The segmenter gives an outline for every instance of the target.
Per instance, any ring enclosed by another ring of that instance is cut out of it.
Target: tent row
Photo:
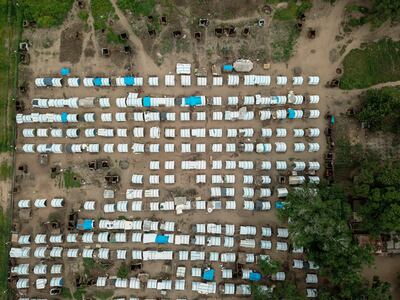
[[[193,209],[198,210],[207,210],[209,214],[214,210],[226,209],[227,210],[234,210],[238,208],[235,200],[220,200],[216,199],[207,201],[203,200],[198,200],[194,201],[186,200],[184,204],[177,204],[173,201],[151,201],[144,203],[141,201],[135,200],[131,202],[124,200],[119,201],[116,203],[105,204],[103,208],[104,213],[126,212],[157,211],[176,211],[178,215],[184,211]],[[262,200],[253,201],[245,200],[243,206],[244,210],[271,210],[271,202]],[[87,211],[94,211],[96,206],[95,201],[85,201],[83,209]],[[277,188],[277,197],[285,197],[288,193],[285,188]],[[109,225],[114,229],[114,225]]]
[[[30,264],[26,263],[27,264],[19,264],[11,267],[11,273],[19,276],[24,275],[34,274],[37,275],[45,275],[49,274],[53,275],[62,273],[63,265],[61,264],[52,264],[51,266],[47,264],[43,263],[39,263],[32,266]]]
[[[33,206],[37,208],[43,208],[48,207],[49,203],[51,207],[56,208],[60,208],[64,207],[66,201],[62,198],[54,198],[50,200],[49,200],[45,198],[38,198],[33,201]],[[31,200],[27,199],[22,199],[18,201],[18,207],[21,208],[30,208],[31,206]]]
[[[64,281],[62,277],[53,277],[48,280],[45,278],[40,278],[35,280],[33,284],[36,289],[39,290],[45,289],[47,287],[53,288],[54,287],[62,287],[64,283]],[[23,289],[29,289],[31,285],[30,279],[28,278],[18,278],[15,285],[18,290]]]
[[[224,137],[231,138],[243,137],[248,138],[252,138],[256,136],[267,138],[273,137],[282,138],[287,137],[289,130],[283,127],[279,127],[274,130],[270,128],[261,128],[259,132],[251,128],[230,128],[226,129],[220,128],[182,128],[178,129],[170,127],[162,129],[159,127],[152,127],[146,130],[146,127],[135,127],[129,131],[129,136],[140,138],[161,139],[159,138],[172,139],[178,136],[185,138],[209,137],[216,138],[220,138]],[[73,139],[81,136],[86,138],[99,137],[105,137],[109,138],[118,137],[128,137],[128,128],[89,128],[81,129],[74,127],[65,129],[61,128],[24,128],[21,132],[23,137],[27,138],[42,137],[64,138],[65,137]],[[292,137],[304,137],[315,138],[320,136],[320,128],[311,127],[306,129],[296,128],[291,130]]]
[[[209,76],[194,76],[194,81],[190,73],[184,72],[185,73],[180,72],[176,75],[172,74],[168,74],[164,76],[164,85],[168,87],[172,87],[176,85],[176,77],[179,76],[180,80],[180,86],[185,87],[193,85],[200,86],[223,86],[224,84],[230,86],[237,86],[241,84],[248,86],[270,86],[272,81],[271,76],[267,75],[260,75],[250,74],[241,76],[236,74],[229,74],[226,76],[213,76],[209,82]],[[81,80],[79,77],[71,77],[66,79],[62,78],[42,77],[35,78],[35,87],[61,87],[65,86],[72,87],[78,87],[82,85],[85,87],[106,87],[115,86],[119,87],[134,86],[144,86],[144,81],[143,77],[127,76],[116,77],[113,84],[111,77],[86,77]],[[160,81],[158,76],[148,76],[147,86],[160,86]],[[318,85],[321,79],[317,76],[313,75],[306,78],[308,86]],[[283,86],[287,85],[289,80],[287,76],[276,76],[275,83],[279,86]],[[302,86],[305,80],[303,76],[293,76],[291,83],[294,86]]]
[[[43,114],[37,113],[25,114],[16,114],[16,120],[17,124],[36,123],[75,123],[79,122],[86,123],[95,123],[99,114],[92,112],[88,112],[81,115],[64,112],[60,114],[52,113]],[[120,112],[114,113],[100,113],[100,122],[124,122],[128,121],[139,122],[149,122],[172,121],[176,121],[176,113],[172,112],[155,112],[148,111],[144,112],[136,112],[132,113]],[[279,120],[288,119],[315,119],[320,117],[320,111],[316,109],[306,110],[288,108],[290,109],[268,110],[262,110],[257,113],[261,121],[275,119]],[[214,121],[254,120],[255,116],[253,111],[242,110],[236,111],[213,111],[210,118]],[[190,113],[181,116],[181,118],[190,119]],[[206,114],[198,115],[205,120]]]
[[[262,161],[258,162],[250,161],[238,161],[238,165],[236,161],[230,160],[224,161],[220,160],[212,160],[211,165],[213,170],[230,169],[235,169],[238,167],[241,169],[249,169],[272,170],[272,161]],[[309,171],[316,171],[320,169],[320,165],[318,161],[310,161],[307,163],[304,161],[296,160],[288,164],[286,161],[278,160],[280,161],[276,161],[275,166],[277,170],[286,170],[291,168],[295,171],[303,171],[307,169]],[[160,161],[156,160],[151,160],[149,163],[149,170],[159,170],[163,168],[166,170],[175,170],[175,161],[171,160],[164,161],[164,164],[160,164]],[[225,168],[223,165],[225,161]]]
[[[206,144],[194,144],[193,151],[191,144],[180,144],[180,150],[175,149],[175,144],[164,144],[163,148],[160,144],[148,144],[134,143],[133,145],[125,144],[103,144],[101,148],[99,144],[27,144],[23,144],[21,148],[22,152],[29,153],[53,153],[57,154],[68,153],[97,153],[101,152],[108,153],[126,153],[131,152],[136,154],[143,153],[161,153],[159,152],[172,153],[176,152],[185,153],[206,153]],[[236,144],[213,144],[209,145],[209,150],[214,153],[232,153],[236,152],[259,153],[271,153],[274,147],[276,153],[285,153],[288,149],[286,142],[277,142],[273,144],[269,143],[256,144],[250,143],[240,143],[237,150]],[[293,143],[292,148],[294,152],[317,152],[321,149],[319,143]],[[181,169],[186,170],[202,170],[206,169],[205,161],[181,161]]]
[[[145,96],[138,99],[138,93],[129,93],[126,98],[116,98],[115,102],[116,107],[123,108],[133,107],[137,108],[150,107],[170,107],[179,106],[183,107],[213,105],[211,106],[231,105],[235,106],[240,105],[250,106],[251,105],[283,105],[288,104],[300,105],[304,103],[304,96],[290,93],[286,96],[261,96],[259,93],[254,96],[246,96],[240,97],[234,96],[230,96],[223,100],[223,98],[218,96],[206,98],[205,96],[171,97],[155,97]],[[83,98],[73,97],[71,98],[36,98],[32,99],[31,104],[33,108],[47,109],[48,108],[91,108],[96,107],[107,108],[111,107],[109,98],[101,98],[89,97]],[[309,104],[315,104],[319,102],[319,95],[310,95],[306,97]]]

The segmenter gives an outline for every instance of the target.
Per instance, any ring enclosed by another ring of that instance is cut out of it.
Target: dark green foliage
[[[118,0],[118,5],[121,9],[130,11],[136,16],[149,16],[153,14],[155,7],[156,0]]]
[[[23,15],[24,19],[31,21],[36,21],[38,27],[48,28],[61,25],[65,19],[72,7],[74,0],[65,0],[61,1],[47,0],[23,0],[19,2],[21,9],[22,7]]]
[[[370,130],[375,131],[388,131],[396,134],[400,134],[400,87],[386,87],[381,89],[372,89],[367,91],[361,95],[361,109],[357,116],[357,117],[361,122],[365,122]]]
[[[373,4],[373,8],[371,14],[372,24],[376,27],[380,26],[382,24],[386,21],[389,20],[392,22],[396,22],[400,21],[400,1],[396,0],[374,0]]]
[[[365,88],[380,83],[400,80],[400,42],[396,42],[390,39],[383,39],[377,42],[366,44],[363,49],[354,49],[349,52],[343,60],[344,72],[340,84],[340,88],[345,89]]]
[[[302,189],[291,191],[288,196],[287,203],[279,213],[282,219],[290,218],[289,229],[293,244],[299,247],[302,246],[308,250],[307,256],[309,260],[316,262],[321,267],[321,271],[330,278],[332,284],[336,286],[355,283],[360,281],[359,273],[364,263],[369,263],[373,260],[369,249],[359,247],[355,241],[353,241],[351,232],[347,222],[351,216],[351,208],[343,191],[338,186],[321,186],[317,189],[306,187]]]
[[[281,264],[277,261],[265,259],[264,259],[259,262],[259,267],[261,272],[263,276],[269,276],[278,272],[281,268],[282,267]]]
[[[393,231],[400,232],[400,163],[390,162],[382,163],[377,159],[370,158],[363,161],[359,174],[355,177],[353,189],[351,191],[353,197],[363,201],[359,213],[363,219],[362,226],[370,233],[376,235]]]

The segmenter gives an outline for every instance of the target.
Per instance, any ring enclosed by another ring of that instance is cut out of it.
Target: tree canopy
[[[351,209],[343,190],[336,186],[321,186],[317,188],[311,187],[303,187],[290,192],[287,199],[287,203],[279,213],[281,218],[291,220],[288,224],[290,234],[291,242],[298,247],[304,247],[307,251],[307,258],[313,261],[319,265],[321,269],[321,274],[329,278],[331,286],[336,289],[343,299],[350,296],[351,290],[351,286],[360,285],[361,280],[360,272],[364,264],[368,264],[372,262],[372,256],[369,248],[361,247],[353,240],[351,231],[348,225],[348,221],[351,215]]]
[[[400,232],[400,163],[396,162],[381,162],[371,157],[363,161],[358,176],[355,177],[353,187],[350,192],[353,198],[361,199],[362,203],[359,213],[363,220],[362,224],[365,230],[372,234],[377,235],[384,233],[388,233],[393,231]]]

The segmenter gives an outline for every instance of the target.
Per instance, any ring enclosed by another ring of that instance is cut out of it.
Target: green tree
[[[351,190],[352,197],[363,201],[359,213],[363,220],[362,225],[365,230],[374,235],[391,232],[391,231],[400,232],[400,163],[394,162],[381,162],[370,157],[363,161],[359,173],[355,178],[353,187]]]
[[[260,270],[262,274],[262,275],[267,276],[277,273],[281,268],[282,267],[280,262],[269,259],[264,259],[259,262],[259,264]]]
[[[393,22],[398,22],[400,19],[400,1],[396,0],[374,0],[373,6],[372,19],[373,25],[378,26],[379,26],[387,20],[391,20]]]
[[[307,249],[307,258],[317,263],[321,268],[322,274],[328,277],[333,285],[340,287],[343,282],[352,283],[356,283],[360,281],[359,273],[364,263],[372,263],[372,257],[369,249],[361,247],[354,241],[348,224],[351,214],[351,210],[343,190],[336,186],[320,186],[319,188],[305,187],[290,192],[287,199],[287,205],[279,212],[281,219],[290,219],[288,226],[292,243],[297,246],[301,246]]]

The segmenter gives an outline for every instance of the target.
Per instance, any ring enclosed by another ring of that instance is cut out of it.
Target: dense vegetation
[[[317,188],[311,187],[304,187],[290,192],[287,199],[287,203],[279,213],[281,219],[286,220],[290,218],[289,226],[291,242],[298,247],[304,247],[307,251],[307,259],[314,261],[320,266],[320,274],[329,280],[319,294],[319,299],[389,299],[389,285],[379,282],[371,286],[363,279],[360,272],[364,265],[372,263],[372,256],[369,248],[360,246],[353,239],[351,231],[347,223],[351,216],[351,209],[344,191],[337,186],[321,186]],[[370,295],[379,295],[378,298],[370,298]]]
[[[400,163],[391,161],[383,162],[379,161],[374,153],[368,153],[364,155],[359,172],[355,177],[353,186],[349,191],[353,198],[361,200],[362,204],[358,212],[363,221],[361,226],[371,234],[376,235],[385,233],[389,233],[393,231],[400,232]]]
[[[396,134],[400,134],[400,87],[386,87],[381,89],[374,89],[368,90],[361,95],[361,109],[356,116],[360,121],[365,123],[370,130],[375,131],[379,131],[390,132]]]
[[[377,42],[365,44],[361,49],[354,49],[349,52],[343,60],[344,72],[340,84],[340,88],[344,89],[365,88],[380,83],[400,80],[400,42],[397,42],[390,39],[383,39]]]
[[[24,19],[31,22],[35,21],[38,27],[48,28],[61,25],[65,19],[69,11],[71,10],[74,0],[65,0],[61,1],[47,0],[23,0],[18,2],[21,5]]]
[[[379,26],[385,22],[385,21],[389,20],[394,23],[400,21],[400,1],[396,0],[374,0],[373,3],[373,8],[371,12],[371,19],[374,26]]]

